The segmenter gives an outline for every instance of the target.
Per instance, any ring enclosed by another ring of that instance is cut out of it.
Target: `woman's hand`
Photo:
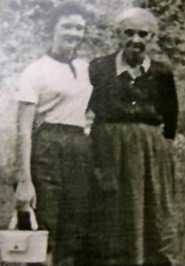
[[[25,205],[29,203],[31,207],[36,208],[36,195],[35,188],[31,180],[30,179],[28,180],[22,180],[18,182],[16,190],[15,199],[16,197],[16,202],[17,206],[21,208],[21,205],[23,209]]]

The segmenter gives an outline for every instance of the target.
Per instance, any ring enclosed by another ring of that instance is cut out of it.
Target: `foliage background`
[[[16,116],[17,106],[12,98],[17,84],[17,80],[21,71],[32,61],[42,55],[49,48],[50,40],[50,34],[47,27],[48,19],[53,8],[60,4],[64,0],[0,0],[0,38],[1,42],[0,53],[0,129],[1,136],[0,155],[0,228],[6,228],[13,207],[14,199],[13,186],[16,179],[16,156],[15,152],[16,142]],[[113,29],[114,27],[114,19],[119,10],[127,6],[137,5],[151,8],[159,19],[160,27],[158,42],[158,46],[151,47],[152,55],[162,60],[170,60],[175,74],[179,100],[180,111],[178,133],[175,142],[174,148],[177,164],[176,186],[177,196],[178,243],[181,260],[185,261],[185,183],[184,179],[185,171],[185,140],[184,136],[185,126],[185,42],[185,4],[184,0],[111,0],[78,0],[86,5],[96,13],[96,25],[91,25],[87,35],[85,49],[87,56],[92,57],[109,53],[117,48],[117,43]]]

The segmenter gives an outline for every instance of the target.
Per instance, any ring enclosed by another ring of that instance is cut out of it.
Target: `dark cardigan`
[[[178,107],[176,90],[173,75],[170,68],[162,63],[154,61],[151,61],[151,65],[149,70],[141,76],[137,78],[134,83],[128,72],[124,72],[120,76],[116,76],[115,58],[116,54],[106,56],[95,59],[90,63],[89,72],[91,82],[94,88],[89,104],[88,108],[93,110],[96,116],[95,123],[107,122],[116,123],[126,122],[143,123],[151,125],[157,125],[164,124],[164,136],[167,138],[174,138],[177,125],[177,121]]]

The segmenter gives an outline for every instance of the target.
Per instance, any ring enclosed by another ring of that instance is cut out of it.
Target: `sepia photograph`
[[[29,265],[34,266],[184,266],[185,262],[185,19],[185,0],[0,0],[0,7],[0,132],[0,266],[24,266]]]

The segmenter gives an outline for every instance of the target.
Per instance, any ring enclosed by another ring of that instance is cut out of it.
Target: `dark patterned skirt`
[[[91,154],[90,149],[91,143],[90,138],[83,134],[83,129],[75,126],[54,124],[43,124],[33,137],[32,168],[32,174],[37,194],[37,216],[39,225],[41,229],[45,229],[49,231],[50,238],[49,245],[54,257],[54,265],[63,265],[72,266],[76,264],[84,265],[85,255],[85,250],[88,224],[89,202],[89,181],[92,174]]]
[[[170,145],[163,136],[159,127],[142,124],[127,124],[107,123],[94,126],[92,133],[95,167],[95,179],[92,185],[92,194],[90,242],[90,247],[91,261],[93,265],[153,265],[173,265],[175,258],[175,240],[176,232],[174,206],[175,187],[174,186],[174,162],[172,152]]]

